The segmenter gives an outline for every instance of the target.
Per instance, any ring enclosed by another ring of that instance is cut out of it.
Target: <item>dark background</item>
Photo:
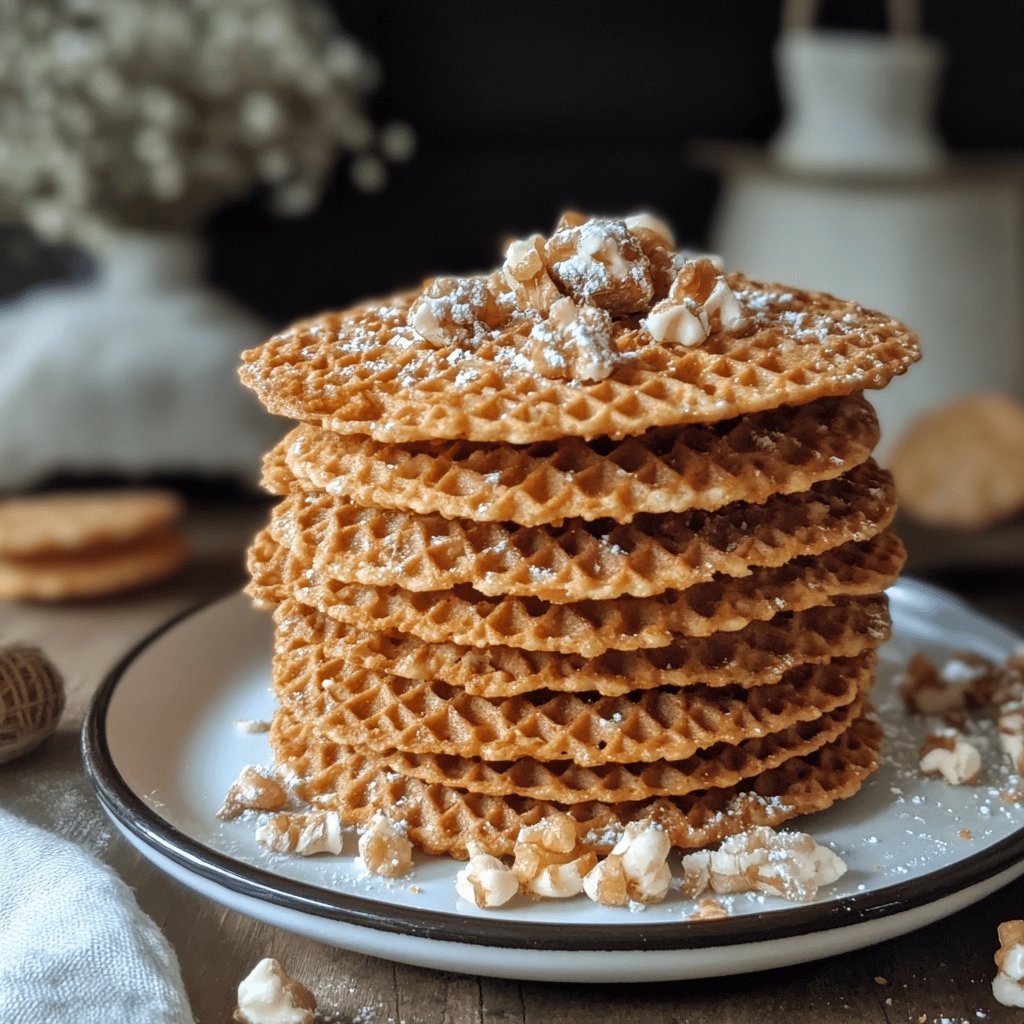
[[[615,3],[580,0],[514,3],[459,0],[437,3],[333,0],[339,18],[380,59],[385,79],[371,106],[378,123],[397,118],[414,126],[420,147],[412,162],[394,168],[388,189],[374,196],[352,189],[343,164],[318,211],[298,221],[274,220],[258,197],[220,212],[210,226],[213,278],[277,322],[417,282],[431,272],[481,269],[494,265],[501,237],[548,229],[563,206],[594,212],[625,212],[639,207],[657,209],[675,225],[680,241],[702,243],[717,189],[714,175],[687,166],[687,148],[700,138],[761,142],[778,126],[780,112],[771,59],[781,4],[764,0],[721,0]],[[948,59],[939,116],[943,136],[955,151],[1024,150],[1024,4],[1018,0],[924,0],[924,30],[945,43]],[[881,29],[886,21],[882,0],[848,0],[821,4],[821,22],[831,27]]]
[[[715,174],[692,166],[692,146],[702,138],[761,144],[771,136],[781,118],[771,56],[782,7],[779,0],[633,0],[523,0],[519,4],[481,0],[330,0],[342,25],[377,56],[384,78],[370,105],[375,122],[408,121],[419,138],[413,161],[393,167],[388,188],[377,194],[361,194],[350,185],[347,161],[340,164],[318,210],[298,220],[275,219],[259,194],[221,210],[208,226],[211,278],[249,306],[278,323],[417,283],[432,272],[483,270],[496,264],[500,241],[510,235],[549,230],[561,209],[572,207],[594,213],[623,213],[642,208],[658,211],[674,225],[681,244],[703,244],[717,193]],[[1024,0],[922,0],[925,32],[943,41],[948,56],[938,118],[942,135],[955,153],[1024,152]],[[0,297],[42,277],[82,273],[81,261],[38,246],[22,231],[7,237],[6,267],[0,268]],[[821,3],[820,23],[827,27],[878,30],[885,26],[885,0],[835,0]]]

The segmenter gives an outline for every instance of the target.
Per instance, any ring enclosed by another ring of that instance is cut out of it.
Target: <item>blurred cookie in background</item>
[[[1007,396],[995,393],[972,396],[943,406],[917,419],[894,449],[889,463],[896,480],[901,512],[928,526],[970,531],[983,530],[1010,520],[1024,511],[1024,405]]]
[[[32,496],[13,497],[0,501],[0,599],[59,600],[108,595],[156,581],[176,572],[187,559],[188,545],[175,529],[185,505],[175,492],[156,489],[125,489],[119,490],[51,492]]]

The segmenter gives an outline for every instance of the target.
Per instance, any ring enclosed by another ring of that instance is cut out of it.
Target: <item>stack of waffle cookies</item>
[[[758,824],[775,825],[853,795],[877,765],[881,735],[868,701],[878,647],[890,632],[884,589],[896,580],[905,553],[889,527],[896,507],[891,478],[871,460],[879,425],[861,391],[882,386],[917,359],[916,339],[896,321],[848,302],[723,274],[714,262],[676,252],[665,227],[649,217],[599,221],[567,214],[551,237],[512,242],[503,267],[487,277],[433,279],[417,292],[301,324],[245,355],[242,377],[271,411],[301,421],[264,460],[264,484],[280,501],[250,551],[251,595],[274,612],[275,756],[303,799],[360,826],[379,814],[400,822],[422,850],[464,857],[473,841],[497,856],[510,853],[520,830],[560,811],[573,816],[581,844],[606,853],[629,821],[654,820],[681,849],[701,847]]]

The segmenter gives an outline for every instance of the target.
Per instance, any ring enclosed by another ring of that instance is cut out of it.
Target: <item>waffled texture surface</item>
[[[833,604],[796,613],[782,613],[766,622],[755,622],[738,631],[701,638],[676,637],[665,647],[636,651],[608,651],[595,658],[505,647],[474,648],[450,643],[428,644],[409,634],[372,632],[355,629],[289,599],[275,610],[276,649],[283,654],[311,646],[321,649],[326,658],[343,658],[363,668],[419,680],[440,680],[479,696],[504,697],[544,689],[562,692],[594,691],[610,697],[661,686],[707,685],[748,687],[775,683],[784,673],[800,664],[820,664],[834,657],[853,657],[879,646],[888,638],[891,626],[886,599],[881,595],[862,598],[835,598]]]
[[[701,636],[734,631],[777,614],[828,605],[834,597],[878,594],[895,581],[906,554],[897,536],[887,531],[867,542],[843,545],[816,557],[796,558],[780,568],[756,570],[742,579],[725,577],[681,591],[672,590],[653,598],[624,597],[612,600],[551,604],[532,598],[489,598],[466,586],[448,591],[416,593],[402,589],[338,583],[321,577],[263,530],[249,550],[249,567],[253,579],[246,591],[263,604],[274,605],[290,597],[348,625],[367,630],[409,633],[429,642],[450,642],[477,647],[503,646],[596,656],[607,650],[632,650],[667,646],[678,635]]]
[[[265,459],[263,484],[272,493],[283,496],[296,489],[348,498],[355,504],[486,522],[512,522],[530,527],[576,517],[588,521],[604,517],[628,524],[636,514],[713,510],[736,501],[759,503],[774,495],[802,491],[822,480],[833,478],[866,461],[878,440],[878,421],[869,404],[858,395],[772,410],[718,423],[654,429],[620,441],[569,437],[522,447],[499,443],[452,441],[388,444],[357,436],[344,436],[304,424],[289,433]]]
[[[380,755],[381,768],[419,779],[428,784],[439,784],[471,792],[498,796],[515,795],[566,803],[597,801],[608,803],[643,800],[656,796],[679,796],[701,789],[729,786],[775,767],[795,756],[804,756],[837,739],[864,711],[865,701],[857,700],[812,722],[802,722],[765,737],[743,741],[735,745],[717,744],[682,761],[661,761],[642,764],[607,764],[587,767],[570,762],[545,762],[526,757],[514,762],[488,762],[477,758],[397,752]],[[372,760],[372,754],[363,749],[360,753]]]
[[[920,357],[916,337],[895,319],[825,294],[760,284],[733,273],[727,278],[752,326],[739,338],[718,332],[694,348],[654,343],[631,316],[614,324],[613,343],[620,353],[630,353],[606,379],[593,383],[547,379],[517,366],[515,356],[528,346],[529,320],[474,347],[432,346],[408,326],[408,310],[414,295],[398,296],[387,306],[365,306],[302,323],[243,355],[241,377],[271,412],[344,434],[363,434],[385,442],[458,439],[526,444],[569,436],[618,438],[640,434],[653,426],[720,421],[744,414],[882,387]]]
[[[277,505],[271,520],[270,534],[317,574],[344,583],[395,586],[414,591],[437,591],[468,583],[487,596],[515,595],[562,603],[589,598],[601,600],[624,596],[653,596],[674,587],[683,590],[718,575],[747,576],[753,567],[780,566],[797,556],[815,555],[845,543],[870,539],[887,526],[896,510],[891,476],[869,461],[842,477],[817,484],[807,491],[770,498],[763,504],[737,503],[716,511],[640,516],[627,526],[604,519],[587,524],[575,519],[561,526],[524,527],[499,523],[483,524],[387,510],[367,509],[321,495],[296,493]]]
[[[824,809],[836,801],[853,795],[877,766],[882,733],[874,719],[860,718],[834,742],[805,757],[795,757],[739,786],[702,790],[683,796],[613,804],[594,802],[563,804],[515,796],[495,797],[424,782],[396,773],[381,775],[377,759],[341,756],[337,745],[318,737],[284,709],[276,715],[271,737],[280,767],[306,781],[297,789],[301,797],[321,807],[337,810],[346,824],[361,825],[378,812],[406,823],[410,839],[427,852],[467,858],[467,843],[478,842],[493,855],[510,855],[520,830],[557,811],[572,814],[583,842],[601,854],[608,852],[620,830],[631,821],[654,820],[663,826],[675,846],[690,849],[708,845],[757,825],[778,825],[797,816]]]
[[[539,760],[569,759],[580,765],[682,759],[716,743],[731,743],[775,732],[801,721],[812,721],[855,700],[871,686],[874,654],[794,669],[777,684],[746,689],[691,687],[679,690],[655,690],[631,697],[598,697],[540,692],[503,699],[479,698],[440,682],[414,681],[352,667],[346,660],[324,660],[313,648],[274,660],[273,687],[279,700],[315,720],[324,736],[337,742],[383,751],[453,754],[499,760],[533,757]]]

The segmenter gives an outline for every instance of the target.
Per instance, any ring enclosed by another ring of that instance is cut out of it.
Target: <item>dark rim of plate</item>
[[[426,910],[333,891],[278,875],[227,856],[186,835],[152,809],[130,788],[113,762],[106,735],[106,718],[114,692],[130,666],[146,648],[185,620],[219,602],[211,601],[181,613],[144,638],[122,658],[101,684],[87,712],[82,733],[83,758],[102,805],[112,818],[147,846],[198,877],[246,897],[303,914],[375,930],[427,939],[503,948],[581,952],[680,950],[771,941],[848,927],[880,919],[930,904],[987,880],[1016,865],[1024,856],[1024,829],[955,864],[884,888],[840,898],[709,921],[686,921],[645,924],[579,924],[567,929],[563,923],[529,922]],[[948,601],[956,599],[929,586]],[[237,600],[236,594],[218,601]]]

